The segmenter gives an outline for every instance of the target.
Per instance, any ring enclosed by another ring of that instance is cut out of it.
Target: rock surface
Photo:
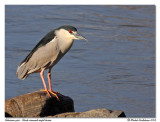
[[[119,110],[113,110],[115,111],[109,110],[103,108],[101,109],[94,109],[89,111],[83,112],[69,112],[60,114],[53,116],[49,116],[51,117],[65,118],[63,117],[67,118],[115,118],[122,117],[126,117],[125,113],[123,111]]]
[[[74,112],[74,105],[73,101],[70,97],[64,96],[63,95],[59,93],[57,94],[60,100],[59,102],[55,96],[49,97],[46,92],[42,91],[37,91],[35,92],[30,93],[15,97],[11,99],[6,100],[5,103],[5,116],[8,117],[38,117],[53,116],[57,114],[63,113],[66,112]]]
[[[9,99],[5,101],[5,116],[8,117],[51,117],[56,118],[54,117],[65,118],[67,117],[72,118],[109,118],[126,117],[124,112],[119,110],[114,110],[114,111],[106,109],[94,109],[89,111],[83,112],[74,112],[74,105],[73,101],[70,97],[66,96],[63,95],[59,93],[57,94],[60,100],[59,102],[55,96],[49,97],[47,93],[43,91],[37,91],[35,92],[34,92],[26,94]]]

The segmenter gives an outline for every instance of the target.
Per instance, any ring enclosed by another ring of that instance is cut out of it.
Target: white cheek
[[[76,35],[77,34],[77,32],[73,32],[73,34],[71,34],[72,36],[71,37],[72,37],[72,39],[78,39],[74,35]],[[75,34],[73,35],[73,34]]]
[[[73,35],[71,35],[72,40],[73,39],[75,39],[77,38]]]

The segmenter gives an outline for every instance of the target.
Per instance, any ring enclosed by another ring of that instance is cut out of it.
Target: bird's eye
[[[71,29],[70,31],[69,29],[69,33],[72,33]]]

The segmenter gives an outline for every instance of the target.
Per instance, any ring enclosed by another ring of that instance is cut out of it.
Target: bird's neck
[[[55,32],[57,40],[58,40],[58,44],[60,51],[64,54],[70,49],[72,45],[74,40],[73,41],[73,37],[71,37],[69,33],[67,33],[69,32],[63,29],[59,29],[61,30],[55,31]]]
[[[63,54],[64,54],[69,51],[72,45],[74,40],[69,38],[64,39],[66,40],[61,39],[60,38],[58,42],[59,48]]]

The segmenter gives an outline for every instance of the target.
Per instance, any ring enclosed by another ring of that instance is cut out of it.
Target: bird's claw
[[[61,101],[60,100],[57,95],[58,94],[55,94],[60,92],[55,92],[49,91],[50,93],[54,95],[57,99],[57,100]]]
[[[46,91],[50,98],[52,96],[49,94],[52,94],[56,97],[59,102],[60,100],[57,95],[57,93],[58,93],[60,92],[53,91],[42,89],[39,90],[42,91]]]

